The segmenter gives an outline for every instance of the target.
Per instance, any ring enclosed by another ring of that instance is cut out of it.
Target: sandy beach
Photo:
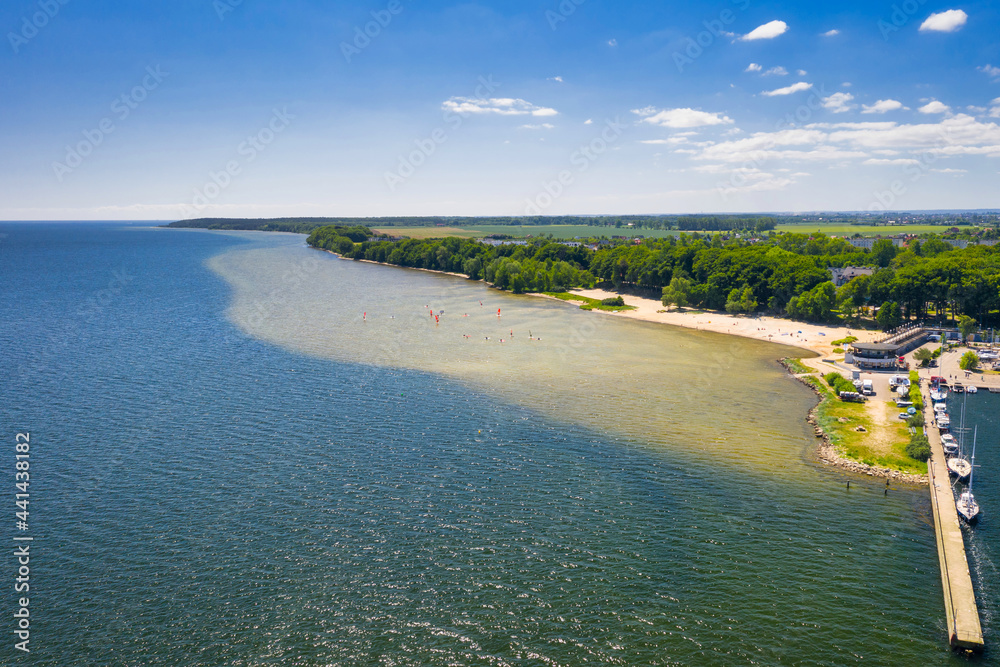
[[[800,347],[816,353],[822,358],[834,354],[834,342],[852,334],[862,341],[875,340],[881,332],[857,330],[841,326],[816,325],[767,316],[754,317],[729,315],[725,313],[700,311],[693,309],[667,311],[659,300],[628,295],[623,295],[600,289],[584,290],[571,290],[572,293],[597,299],[622,296],[627,306],[633,306],[636,310],[612,312],[595,310],[594,312],[617,317],[626,317],[690,328],[753,338]]]

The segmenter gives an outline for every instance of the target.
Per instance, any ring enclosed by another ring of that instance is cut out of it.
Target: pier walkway
[[[928,463],[928,475],[933,517],[940,565],[950,646],[979,652],[984,646],[983,635],[956,505],[939,432],[933,425],[933,409],[926,383],[921,388],[925,403],[925,417],[932,455]]]

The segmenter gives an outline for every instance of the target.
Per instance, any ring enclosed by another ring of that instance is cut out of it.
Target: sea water
[[[815,398],[775,363],[788,347],[626,320],[532,297],[508,295],[460,278],[346,261],[305,247],[303,236],[151,229],[132,224],[0,224],[0,441],[7,443],[0,474],[8,505],[2,540],[31,535],[31,665],[229,665],[521,665],[946,664],[960,660],[949,652],[927,490],[892,487],[827,468],[814,459],[815,441],[803,419]],[[14,528],[15,435],[31,432],[30,528]],[[993,554],[979,534],[970,537],[977,582],[988,593],[997,589]],[[986,539],[991,508],[985,439],[980,433],[982,532]],[[0,559],[5,609],[14,610],[16,565]],[[3,662],[15,662],[14,618],[6,613]],[[988,641],[995,638],[993,605],[983,611]]]

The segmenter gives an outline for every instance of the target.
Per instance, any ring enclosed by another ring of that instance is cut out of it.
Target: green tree
[[[927,438],[922,432],[918,431],[911,436],[911,441],[906,445],[905,450],[908,456],[919,461],[925,461],[929,459],[931,454],[929,442]]]
[[[961,358],[959,364],[961,369],[967,371],[974,371],[978,369],[980,361],[978,355],[974,352],[970,350],[965,353]]]
[[[914,359],[920,363],[920,365],[926,367],[934,357],[932,350],[925,348],[920,348],[914,352]]]
[[[753,289],[747,285],[743,290],[740,299],[740,310],[745,313],[754,313],[757,309],[758,303],[754,297]]]
[[[888,331],[899,326],[902,322],[901,310],[897,302],[889,301],[883,303],[876,317],[876,321],[879,327],[884,331]]]
[[[465,260],[463,264],[463,272],[467,274],[470,279],[477,280],[482,277],[483,264],[481,258],[477,256]]]
[[[820,284],[796,297],[791,298],[786,309],[789,315],[793,317],[816,321],[830,321],[833,317],[833,309],[836,299],[836,289],[832,282],[827,281]]]
[[[673,304],[679,309],[685,307],[688,303],[692,285],[690,280],[679,276],[674,276],[668,286],[662,289],[662,303],[666,308]]]
[[[340,237],[336,239],[336,249],[339,254],[344,255],[351,252],[354,248],[354,242],[350,238],[344,237]]]
[[[897,255],[897,248],[890,239],[879,239],[872,246],[871,253],[876,265],[882,268],[888,267],[892,260]]]
[[[961,335],[962,343],[968,342],[970,335],[974,333],[977,328],[976,320],[967,315],[963,315],[959,320],[958,327]]]
[[[732,314],[742,312],[741,301],[740,303],[742,291],[738,288],[733,288],[728,295],[725,306],[726,311]]]

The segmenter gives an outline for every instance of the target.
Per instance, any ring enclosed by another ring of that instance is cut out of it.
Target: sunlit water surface
[[[3,225],[0,312],[12,323],[0,333],[4,438],[32,431],[32,531],[36,538],[32,664],[309,665],[523,665],[944,664],[960,660],[946,649],[940,582],[925,490],[892,489],[886,497],[879,482],[847,477],[813,462],[814,439],[802,419],[814,398],[774,363],[788,348],[583,312],[568,304],[499,293],[463,279],[345,261],[304,247],[302,236],[171,231],[89,225]],[[993,565],[978,565],[985,590],[997,589]],[[991,551],[972,544],[977,563],[993,562]],[[993,612],[986,610],[987,637],[993,637]]]

